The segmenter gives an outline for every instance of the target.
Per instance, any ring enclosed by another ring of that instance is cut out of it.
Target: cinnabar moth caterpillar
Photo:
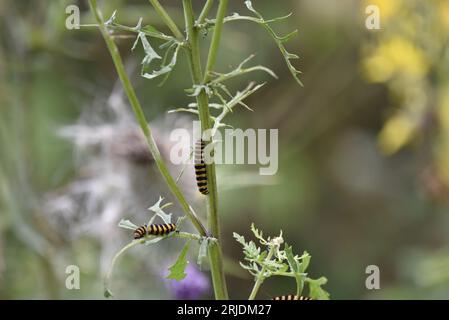
[[[150,235],[161,236],[166,235],[174,231],[176,231],[176,225],[172,223],[168,223],[170,224],[153,224],[149,226],[145,225],[139,227],[133,232],[134,239],[138,239],[142,238],[146,235]]]
[[[204,161],[204,152],[205,142],[202,140],[198,140],[195,145],[194,158],[194,163],[196,179],[199,192],[205,195],[209,194],[207,176],[207,172],[206,165]]]
[[[290,294],[288,295],[286,295],[275,297],[271,300],[313,300],[309,297],[303,296],[299,296]]]

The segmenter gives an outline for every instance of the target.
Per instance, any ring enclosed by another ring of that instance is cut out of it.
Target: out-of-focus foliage
[[[382,28],[387,32],[379,32],[363,47],[364,57],[362,61],[363,71],[369,81],[385,83],[389,88],[392,106],[395,110],[387,120],[379,136],[379,143],[381,150],[387,154],[392,154],[416,138],[422,138],[431,129],[441,136],[436,143],[436,165],[443,178],[447,181],[448,175],[446,166],[441,164],[447,163],[446,149],[447,121],[449,88],[448,81],[449,62],[448,43],[449,31],[448,27],[449,19],[449,5],[446,0],[425,2],[417,1],[366,1],[379,5],[382,19]],[[428,128],[433,125],[438,128]]]
[[[449,3],[443,0],[425,1],[378,1],[364,1],[378,5],[381,13],[383,32],[378,32],[362,46],[363,57],[361,63],[364,74],[369,81],[384,84],[389,91],[390,110],[378,138],[379,148],[385,155],[391,155],[412,144],[419,160],[417,173],[423,189],[431,199],[441,202],[446,202],[449,195],[449,36]],[[427,256],[421,253],[413,262],[414,268],[407,267],[408,271],[412,270],[414,281],[422,286],[437,287],[447,282],[449,272],[444,268],[447,255],[442,254]]]

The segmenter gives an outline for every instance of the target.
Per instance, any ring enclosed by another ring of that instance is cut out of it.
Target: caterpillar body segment
[[[206,165],[204,161],[204,153],[205,143],[203,140],[199,140],[195,143],[194,158],[194,163],[196,179],[199,192],[205,195],[209,194],[208,186],[207,173],[207,169]]]
[[[141,226],[136,229],[133,234],[135,240],[136,239],[140,239],[146,236],[146,235],[163,236],[175,231],[176,231],[176,226],[173,222],[168,224],[153,224],[148,226],[146,225]]]
[[[271,300],[313,300],[312,298],[304,296],[300,296],[290,294],[288,295],[284,295],[275,297]]]

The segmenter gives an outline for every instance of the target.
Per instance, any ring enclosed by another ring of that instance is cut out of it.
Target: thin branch
[[[203,8],[197,21],[197,25],[200,25],[204,23],[213,5],[214,1],[215,0],[207,0]]]
[[[215,134],[216,130],[217,131],[226,115],[230,112],[232,112],[232,109],[238,104],[242,104],[242,101],[265,85],[265,83],[260,84],[254,87],[254,83],[250,83],[242,92],[237,92],[237,94],[227,103],[227,107],[223,108],[222,112],[215,118],[214,123],[211,134]]]
[[[220,0],[220,1],[217,13],[215,26],[212,40],[210,46],[209,53],[203,82],[206,83],[210,80],[210,73],[213,69],[216,62],[218,52],[218,48],[220,43],[222,31],[223,26],[227,8],[228,4],[228,0]]]
[[[265,279],[264,273],[265,273],[266,268],[264,265],[256,277],[256,281],[248,299],[249,300],[254,300],[260,287]],[[265,260],[266,261],[270,261],[275,251],[276,247],[274,246],[272,246]]]
[[[247,68],[243,68],[244,65],[251,60],[254,56],[255,55],[251,55],[241,63],[239,65],[237,68],[225,74],[212,72],[211,75],[214,75],[218,76],[209,83],[213,84],[220,83],[241,75],[252,72],[257,71],[263,71],[267,73],[273,77],[273,78],[278,79],[277,75],[270,69],[264,66],[260,65],[255,66]]]
[[[167,26],[171,31],[176,38],[181,41],[184,37],[182,33],[169,15],[159,2],[158,0],[149,0],[155,10],[162,19]]]
[[[220,244],[219,246],[220,236],[220,231],[217,210],[217,197],[218,199],[215,167],[215,163],[207,164],[207,174],[209,193],[207,197],[207,210],[208,226],[211,233],[218,241],[210,246],[208,251],[214,290],[216,299],[228,299],[228,296],[223,265],[223,259]],[[201,62],[198,38],[198,29],[195,25],[195,19],[191,0],[183,0],[183,4],[189,48],[189,57],[192,77],[194,86],[204,86],[202,82],[203,78],[201,67]],[[203,133],[211,128],[211,119],[209,109],[209,100],[205,90],[201,90],[197,96],[197,102],[202,132]],[[217,38],[214,33],[215,44],[210,48],[216,51],[218,47]],[[221,11],[224,11],[223,7],[223,3],[227,4],[227,0],[220,0]],[[209,52],[209,56],[214,56],[217,54]],[[220,31],[222,26],[215,25]]]

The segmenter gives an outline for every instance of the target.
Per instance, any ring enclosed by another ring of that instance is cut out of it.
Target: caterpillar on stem
[[[141,226],[136,229],[133,234],[135,240],[136,239],[140,239],[148,235],[163,236],[175,231],[176,231],[177,226],[173,223],[170,223],[166,224],[151,224],[150,226],[144,225]]]
[[[204,195],[208,195],[209,193],[207,175],[207,170],[206,165],[204,161],[204,153],[205,143],[203,140],[199,140],[195,143],[194,160],[195,172],[197,184],[200,193]]]

